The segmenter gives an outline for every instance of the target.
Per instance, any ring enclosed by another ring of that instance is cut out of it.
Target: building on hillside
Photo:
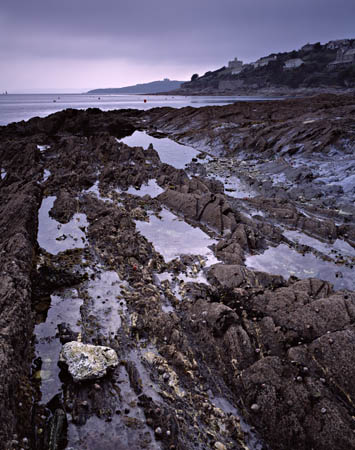
[[[355,65],[355,48],[345,49],[343,48],[339,48],[337,52],[336,59],[332,62],[328,64],[328,67],[332,69],[340,68],[344,66]]]
[[[332,49],[330,50],[338,49],[342,48],[347,47],[350,45],[350,40],[348,39],[343,39],[339,40],[335,40],[328,42],[327,46],[326,44],[327,49]]]
[[[239,73],[242,71],[243,67],[243,62],[241,61],[236,57],[234,60],[228,62],[228,71],[232,74],[234,75]]]
[[[315,44],[312,44],[308,43],[302,47],[301,48],[302,51],[307,52],[314,50]]]
[[[277,57],[275,54],[274,56],[266,57],[261,58],[256,61],[257,62],[251,63],[254,67],[255,68],[262,67],[267,65],[271,62],[276,60],[277,58]]]
[[[284,69],[293,69],[299,67],[303,64],[304,64],[303,60],[300,58],[293,58],[295,59],[290,59],[286,61],[284,65]]]

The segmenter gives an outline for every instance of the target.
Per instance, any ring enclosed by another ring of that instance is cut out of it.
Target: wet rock
[[[233,213],[228,203],[225,198],[218,194],[217,195],[209,193],[201,195],[184,193],[169,189],[157,197],[163,203],[178,213],[185,215],[189,219],[195,220],[208,225],[222,234],[235,230],[236,225],[236,221]]]
[[[64,345],[61,351],[59,361],[64,363],[68,366],[68,370],[75,382],[100,378],[107,374],[107,370],[118,366],[119,361],[116,352],[111,348],[102,346],[98,346],[72,341]]]
[[[87,275],[76,272],[69,267],[67,269],[64,267],[64,261],[56,261],[48,259],[44,264],[39,267],[33,275],[33,291],[34,303],[41,300],[44,297],[51,294],[55,289],[72,286],[78,284],[87,278]]]
[[[214,447],[216,450],[225,450],[228,448],[225,445],[220,442],[216,441],[218,442],[215,442]]]
[[[346,300],[341,293],[337,295],[333,295],[327,298],[316,300],[297,309],[289,315],[288,321],[283,323],[285,327],[297,333],[298,336],[313,340],[327,333],[343,329],[352,323],[355,317],[355,295],[350,295]]]
[[[255,403],[251,405],[250,409],[254,412],[258,412],[260,409],[260,405],[259,405]]]
[[[79,333],[77,332],[73,332],[69,324],[65,323],[59,323],[57,327],[60,340],[62,344],[65,344],[69,342],[77,340]]]
[[[220,240],[216,247],[216,256],[221,260],[227,264],[242,264],[244,257],[244,253],[240,245],[232,239],[229,240],[221,241]]]
[[[328,444],[344,450],[354,445],[354,438],[351,428],[351,420],[346,410],[341,403],[330,403],[326,398],[313,405],[309,393],[313,381],[292,382],[292,373],[294,369],[287,365],[282,363],[280,359],[268,357],[256,362],[253,366],[243,372],[240,379],[236,380],[236,385],[243,390],[249,408],[252,412],[254,404],[260,405],[261,410],[267,410],[268,414],[253,414],[253,423],[259,428],[264,430],[270,437],[270,442],[273,448],[282,450],[288,447],[299,449],[306,448],[309,444],[316,448],[328,448]],[[280,403],[278,397],[280,391],[287,402]],[[340,428],[342,436],[335,440],[334,436]],[[274,407],[281,413],[280,417],[274,414]],[[316,429],[322,430],[317,436],[313,433]],[[297,430],[297,445],[294,440],[294,434]],[[265,384],[265,388],[260,390],[259,386]],[[327,414],[322,413],[322,409],[327,409]],[[320,426],[326,422],[326,429]],[[307,426],[302,425],[306,422]]]
[[[132,361],[128,361],[126,365],[126,369],[129,377],[130,383],[134,391],[139,396],[142,392],[142,381],[140,377],[139,373],[136,367]]]
[[[49,215],[59,222],[64,224],[68,222],[77,211],[78,207],[78,202],[67,190],[61,189],[58,195],[55,200],[52,208],[49,212]]]
[[[353,292],[334,292],[329,283],[314,279],[296,281],[246,269],[243,256],[286,241],[282,231],[286,227],[304,231],[329,243],[340,237],[354,241],[353,208],[346,200],[351,194],[351,165],[345,178],[339,173],[332,179],[323,176],[314,159],[323,164],[329,150],[351,155],[354,141],[352,119],[332,120],[335,113],[352,115],[353,98],[317,98],[310,101],[298,100],[237,104],[222,108],[155,109],[147,112],[127,111],[102,113],[97,109],[79,112],[73,110],[0,129],[0,136],[10,141],[0,143],[0,160],[7,173],[0,183],[0,266],[3,272],[0,294],[1,316],[0,352],[4,361],[0,397],[5,406],[1,411],[0,442],[10,438],[21,444],[29,426],[31,394],[26,387],[31,321],[30,305],[38,284],[43,292],[86,280],[74,277],[77,265],[91,268],[95,279],[95,262],[118,273],[125,286],[117,297],[117,306],[125,301],[129,314],[122,308],[121,327],[107,334],[86,296],[85,285],[77,285],[78,296],[84,296],[80,324],[85,342],[102,343],[116,349],[118,341],[125,355],[124,367],[98,383],[71,383],[63,372],[65,406],[47,404],[57,421],[68,410],[72,415],[72,426],[82,426],[79,448],[101,446],[108,448],[155,448],[155,437],[163,448],[247,448],[253,441],[237,421],[234,406],[238,405],[247,422],[256,427],[272,450],[344,449],[354,448],[353,418],[354,414],[354,328],[355,312]],[[224,262],[206,270],[211,285],[179,282],[177,275],[198,262],[190,255],[167,265],[135,227],[135,220],[147,220],[147,209],[159,214],[163,203],[201,227],[208,226],[223,235],[213,251]],[[181,141],[213,146],[211,151],[234,153],[238,158],[224,158],[197,170],[207,178],[211,167],[227,176],[236,174],[254,188],[247,195],[262,194],[253,198],[225,198],[222,183],[189,175],[161,162],[155,149],[132,148],[117,142],[113,135],[123,135],[144,121],[178,135]],[[43,186],[45,194],[58,197],[51,214],[64,223],[78,209],[88,215],[87,248],[75,260],[72,253],[59,261],[42,253],[38,270],[33,270],[36,262],[36,219],[40,189],[32,181],[42,183],[43,168],[52,173]],[[73,380],[80,380],[84,370],[94,379],[105,374],[104,365],[117,366],[117,355],[99,364],[76,350],[77,370]],[[158,198],[141,197],[125,192],[130,186],[140,186],[153,178],[166,191]],[[68,346],[77,336],[64,323],[59,325],[59,339]],[[148,349],[146,361],[130,360],[131,351],[142,356],[142,349]],[[322,119],[308,123],[306,115],[322,113]],[[46,151],[40,154],[35,143],[51,144]],[[156,279],[166,270],[171,278],[161,283]],[[224,408],[214,407],[209,399],[213,394]],[[141,407],[147,422],[129,416],[141,413]],[[230,405],[217,398],[217,393],[230,401]],[[169,313],[161,310],[169,299]],[[34,363],[34,381],[40,368]],[[98,297],[98,302],[105,304],[108,298]],[[92,365],[102,367],[94,375]]]
[[[222,337],[231,325],[239,322],[237,314],[230,308],[220,303],[207,303],[202,301],[198,301],[194,308],[197,311],[202,311],[202,314],[205,318],[208,324],[212,328],[214,336]]]
[[[48,445],[49,450],[57,450],[61,449],[66,442],[66,438],[67,420],[66,415],[63,409],[56,409],[56,410],[51,421],[49,442]]]
[[[45,120],[36,117],[29,120],[26,124],[20,123],[10,128],[11,133],[15,133],[19,136],[27,136],[35,134],[40,134],[52,137],[53,135],[78,134],[86,136],[94,135],[101,132],[105,131],[116,137],[123,137],[132,134],[136,128],[130,122],[114,113],[105,113],[97,108],[90,108],[84,111],[73,109],[67,109],[51,115]]]
[[[210,267],[207,277],[210,282],[224,288],[256,287],[282,286],[285,282],[281,276],[272,275],[262,272],[255,272],[247,269],[240,265],[217,264]]]
[[[0,410],[0,441],[4,448],[11,448],[10,442],[14,433],[30,436],[30,414],[32,392],[28,379],[31,363],[31,337],[33,329],[33,315],[31,309],[31,275],[36,243],[37,223],[37,214],[39,207],[41,194],[39,186],[30,179],[32,170],[36,167],[37,162],[24,153],[23,158],[28,164],[28,172],[24,171],[21,183],[8,181],[7,186],[1,186],[0,191],[0,266],[1,270],[0,283],[0,352],[1,356],[0,391],[0,402],[3,406]]]

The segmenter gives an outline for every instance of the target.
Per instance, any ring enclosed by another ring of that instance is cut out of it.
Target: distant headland
[[[170,79],[166,78],[160,81],[156,81],[118,88],[104,88],[91,90],[86,93],[90,94],[151,94],[168,92],[174,90],[179,89],[184,82],[185,81],[168,80]]]

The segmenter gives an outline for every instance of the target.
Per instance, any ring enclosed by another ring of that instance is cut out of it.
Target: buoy
[[[147,103],[147,101],[148,100],[144,99],[144,103]]]

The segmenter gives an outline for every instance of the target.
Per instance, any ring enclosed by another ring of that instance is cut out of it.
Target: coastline
[[[307,97],[325,94],[338,95],[355,95],[355,88],[332,88],[328,87],[320,88],[300,88],[294,89],[278,87],[271,87],[260,89],[247,88],[229,89],[231,90],[209,89],[198,90],[192,89],[181,89],[174,91],[170,91],[168,95],[185,96],[202,96],[206,95],[211,96],[229,96],[234,95],[244,97],[250,96],[251,97],[263,96],[267,98],[271,97],[276,98],[280,97],[289,98],[298,98]],[[148,94],[151,95],[165,95],[161,93],[157,93],[155,94]]]
[[[117,110],[104,112],[98,109],[61,111],[50,116],[0,127],[1,182],[1,245],[6,275],[2,277],[1,302],[5,309],[1,351],[11,359],[2,372],[3,423],[2,440],[11,448],[34,448],[42,450],[52,442],[73,438],[75,426],[85,431],[75,445],[98,445],[97,430],[105,430],[103,441],[109,446],[186,449],[194,441],[202,448],[271,448],[275,450],[318,448],[346,450],[355,445],[352,421],[354,393],[349,381],[355,376],[354,351],[355,290],[353,285],[355,236],[354,181],[354,95],[336,95],[328,94],[276,101],[240,102],[225,106]],[[39,342],[53,342],[58,346],[80,338],[86,343],[109,346],[119,354],[120,365],[103,379],[76,384],[63,367],[55,404],[42,402],[44,385],[54,376],[44,370],[45,355],[35,358]],[[81,213],[86,221],[75,236],[74,229],[52,240],[59,253],[41,246],[37,232],[40,206],[53,199],[43,217],[60,228],[75,221]],[[80,299],[78,322],[64,324],[59,314],[51,335],[31,338],[36,324],[43,323],[58,299],[68,306]],[[169,139],[192,147],[197,153],[183,169],[161,160],[163,153],[154,149]],[[159,248],[159,239],[167,229],[183,236],[171,260],[164,255],[170,234]],[[152,147],[126,144],[123,140],[134,133],[149,142],[146,132],[156,139]],[[193,254],[185,254],[200,236],[188,241],[188,233],[203,233],[203,246]],[[264,262],[259,258],[276,249],[280,252]],[[59,247],[73,239],[73,248]],[[199,430],[189,426],[197,417]],[[34,422],[22,421],[21,417],[32,417]],[[149,238],[146,230],[157,230]],[[277,267],[278,258],[286,267]],[[121,432],[111,435],[114,426]]]

